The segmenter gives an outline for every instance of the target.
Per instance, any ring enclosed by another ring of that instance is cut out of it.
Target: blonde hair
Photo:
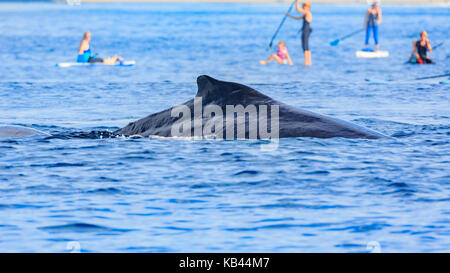
[[[286,46],[286,45],[284,41],[281,41],[277,44],[279,45]]]
[[[305,1],[304,0],[303,5],[308,7],[311,8],[311,3],[307,1]]]
[[[420,36],[424,35],[425,36],[427,37],[428,35],[426,31],[424,30],[420,32]]]

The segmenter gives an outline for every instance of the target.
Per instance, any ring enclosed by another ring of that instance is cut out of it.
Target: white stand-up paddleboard
[[[119,63],[119,62],[113,65],[106,65],[102,63],[87,63],[69,62],[57,63],[56,66],[59,67],[64,68],[76,66],[125,66],[127,67],[135,65],[136,62],[134,60],[132,61],[124,61]]]
[[[359,50],[361,51],[356,51],[356,57],[361,58],[385,58],[389,56],[389,52],[387,51],[380,51],[382,50],[376,51],[365,51]]]

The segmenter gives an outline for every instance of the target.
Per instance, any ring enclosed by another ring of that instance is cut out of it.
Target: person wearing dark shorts
[[[103,58],[90,56],[88,60],[88,63],[103,63],[104,61],[104,59]]]
[[[312,28],[311,30],[310,23],[304,18],[303,17],[302,35],[302,45],[303,51],[310,51],[309,48],[309,38]]]
[[[312,31],[312,27],[311,29],[310,24],[312,21],[311,5],[308,1],[304,1],[301,9],[299,4],[299,0],[296,0],[296,9],[299,13],[303,14],[303,16],[297,17],[293,16],[288,13],[286,15],[291,18],[298,20],[303,19],[302,34],[302,46],[304,54],[304,64],[308,66],[312,64],[311,59],[311,52],[309,46],[309,38]]]

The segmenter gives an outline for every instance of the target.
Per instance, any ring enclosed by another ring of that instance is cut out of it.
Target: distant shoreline
[[[151,2],[158,3],[158,2],[162,3],[166,2],[171,3],[193,3],[197,2],[202,3],[287,3],[292,1],[290,0],[79,0],[83,3],[126,3],[124,2],[134,3]],[[380,2],[385,3],[427,3],[431,4],[436,3],[449,3],[450,5],[450,0],[383,0]],[[367,3],[367,0],[310,0],[313,4],[316,3]],[[63,2],[65,0],[57,0]]]

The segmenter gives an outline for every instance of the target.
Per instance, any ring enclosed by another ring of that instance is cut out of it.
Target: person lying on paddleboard
[[[369,44],[370,34],[371,30],[373,32],[373,36],[375,43],[376,48],[377,52],[379,50],[378,33],[378,26],[381,24],[382,20],[382,13],[381,9],[378,4],[378,2],[374,2],[371,7],[367,10],[364,22],[364,29],[366,30],[365,41],[365,48],[367,49]]]
[[[311,52],[309,48],[309,37],[312,31],[310,24],[312,21],[311,5],[309,2],[305,1],[303,2],[302,7],[301,9],[299,5],[299,0],[296,0],[296,9],[299,13],[303,14],[303,16],[297,17],[293,16],[288,13],[286,14],[287,16],[296,20],[300,20],[303,19],[302,32],[302,46],[304,54],[304,64],[308,66],[312,64],[311,61]]]
[[[107,65],[112,65],[116,64],[117,61],[123,61],[122,57],[116,55],[112,57],[109,57],[105,59],[97,57],[92,55],[89,43],[91,38],[91,33],[89,32],[85,32],[83,36],[83,39],[80,44],[78,53],[77,62],[82,63],[101,63]]]
[[[275,60],[277,63],[282,64],[286,64],[293,65],[293,63],[289,55],[286,47],[285,42],[281,41],[278,44],[278,49],[277,54],[272,54],[268,59],[264,60],[260,60],[260,62],[263,66],[272,60]]]
[[[413,41],[413,48],[410,59],[409,60],[410,63],[429,64],[434,64],[434,63],[427,55],[427,51],[432,52],[432,48],[430,42],[427,38],[427,32],[423,30],[420,34],[420,40],[417,40]]]

